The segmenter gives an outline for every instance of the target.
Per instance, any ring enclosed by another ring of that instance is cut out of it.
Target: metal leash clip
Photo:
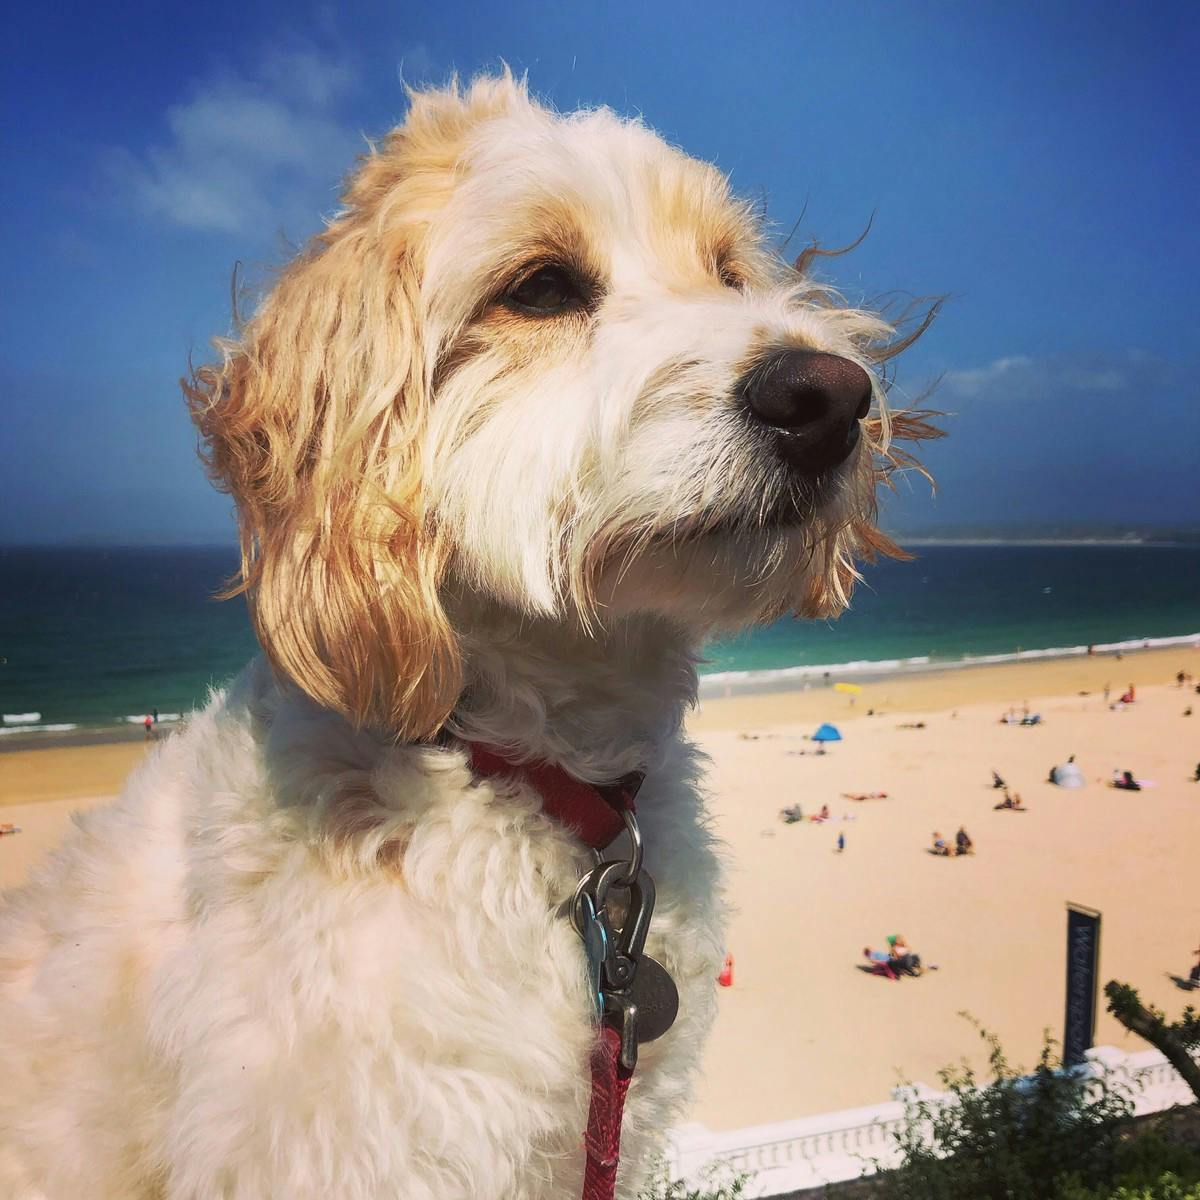
[[[624,814],[632,838],[629,860],[609,860],[600,863],[580,879],[571,908],[571,922],[583,941],[597,1019],[610,1021],[621,1036],[621,1066],[630,1071],[636,1065],[638,1045],[660,1038],[672,1025],[678,1012],[678,992],[665,967],[643,952],[656,898],[654,882],[642,865],[642,840],[633,813]],[[620,927],[614,928],[608,905],[614,891],[626,894]]]

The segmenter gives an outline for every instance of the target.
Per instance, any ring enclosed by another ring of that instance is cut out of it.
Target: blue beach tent
[[[822,743],[827,742],[834,742],[842,740],[842,736],[836,727],[827,723],[823,723],[812,736],[811,740]]]

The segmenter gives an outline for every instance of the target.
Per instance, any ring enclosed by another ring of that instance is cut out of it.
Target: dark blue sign
[[[1067,907],[1067,938],[1066,1003],[1063,1045],[1063,1062],[1065,1066],[1074,1066],[1085,1062],[1085,1052],[1093,1046],[1098,1000],[1100,930],[1101,913],[1096,910],[1069,903]]]

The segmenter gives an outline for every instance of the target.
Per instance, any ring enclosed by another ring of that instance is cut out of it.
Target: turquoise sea
[[[1147,640],[1194,641],[1200,630],[1200,546],[1100,546],[941,545],[916,548],[917,560],[869,565],[850,612],[834,622],[785,621],[712,645],[705,666],[705,691],[777,686],[829,670],[839,677],[1055,653],[1083,652],[1088,644],[1138,646]],[[226,680],[256,651],[242,601],[217,602],[211,597],[236,566],[229,548],[0,548],[0,731],[32,732],[75,727],[116,728],[156,707],[165,720],[203,703],[209,688]]]

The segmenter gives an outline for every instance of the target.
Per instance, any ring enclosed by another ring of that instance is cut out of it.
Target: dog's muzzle
[[[791,348],[772,355],[756,366],[747,376],[738,390],[752,418],[769,428],[777,456],[801,474],[817,476],[843,463],[856,448],[861,434],[861,422],[869,412],[872,392],[870,377],[859,365],[838,355]]]

